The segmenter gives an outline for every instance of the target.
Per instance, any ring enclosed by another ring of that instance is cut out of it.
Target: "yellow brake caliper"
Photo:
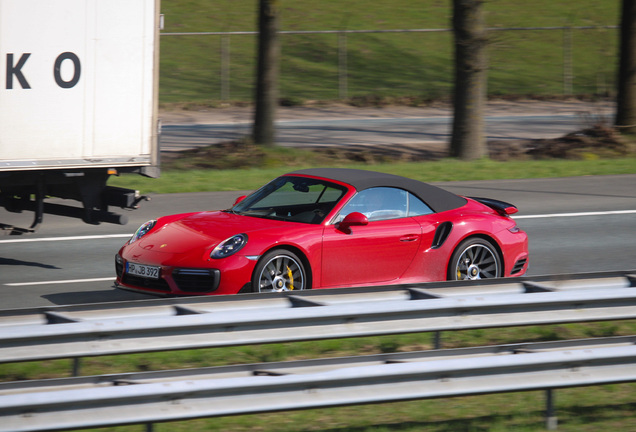
[[[290,290],[294,290],[294,283],[292,271],[288,265],[287,268],[287,273],[290,283],[289,282]]]

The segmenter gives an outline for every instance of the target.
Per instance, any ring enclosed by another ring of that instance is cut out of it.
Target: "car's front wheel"
[[[303,264],[299,257],[290,251],[281,249],[277,249],[266,253],[259,261],[255,269],[252,279],[252,287],[254,292],[271,292],[294,291],[303,290],[307,288],[307,275]]]
[[[481,238],[469,238],[461,243],[455,250],[451,258],[448,273],[448,280],[472,280],[501,277],[503,272],[501,261],[497,250],[491,242]]]

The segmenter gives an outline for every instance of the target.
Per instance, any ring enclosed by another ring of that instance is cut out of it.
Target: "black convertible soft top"
[[[359,191],[370,188],[383,186],[403,189],[411,192],[423,201],[436,212],[440,212],[458,208],[467,203],[466,199],[437,187],[426,183],[400,176],[372,171],[341,168],[312,168],[292,172],[287,175],[306,175],[339,181],[350,185]]]

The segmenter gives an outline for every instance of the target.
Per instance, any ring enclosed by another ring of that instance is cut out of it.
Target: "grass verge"
[[[449,97],[452,92],[452,69],[453,45],[451,32],[429,32],[425,33],[350,33],[344,45],[337,34],[285,34],[281,36],[280,97],[288,101],[363,98],[371,96],[415,96],[425,100]],[[618,42],[617,29],[589,28],[570,32],[562,30],[540,30],[492,31],[488,37],[489,76],[487,88],[490,95],[606,94],[615,88]],[[214,104],[252,100],[255,67],[256,39],[253,35],[162,36],[161,41],[161,79],[160,98],[162,103],[205,103]],[[313,0],[280,1],[281,31],[340,30],[446,29],[451,26],[452,2],[438,0],[423,2],[408,0],[371,0],[323,1],[318,8]],[[619,22],[620,4],[618,0],[580,0],[576,2],[541,0],[522,2],[515,0],[484,1],[487,27],[498,29],[573,26],[616,26]],[[257,22],[257,2],[244,0],[162,0],[166,26],[163,33],[255,31]],[[346,83],[340,82],[346,65]]]
[[[431,182],[518,179],[596,175],[636,174],[636,160],[635,156],[613,159],[567,160],[552,159],[548,160],[511,161],[500,162],[487,159],[471,162],[465,162],[453,159],[444,159],[439,161],[399,163],[341,163],[337,161],[317,160],[310,151],[290,150],[294,156],[289,160],[273,157],[276,161],[275,166],[259,168],[225,169],[178,169],[164,170],[159,179],[150,179],[135,175],[126,175],[112,178],[108,183],[114,186],[126,187],[139,190],[145,193],[162,193],[254,190],[279,175],[297,169],[321,166],[337,166],[372,170],[401,175],[422,181]],[[278,149],[274,152],[286,151],[288,149]]]

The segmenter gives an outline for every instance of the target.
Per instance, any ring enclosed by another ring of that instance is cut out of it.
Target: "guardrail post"
[[[545,414],[546,424],[546,430],[556,430],[558,425],[558,420],[555,413],[554,404],[554,390],[549,388],[546,392],[546,410]]]
[[[433,343],[434,349],[441,349],[442,344],[441,341],[441,333],[440,331],[436,331],[433,335]]]
[[[81,362],[81,358],[79,357],[77,357],[73,359],[72,374],[73,377],[77,377],[80,376]]]

